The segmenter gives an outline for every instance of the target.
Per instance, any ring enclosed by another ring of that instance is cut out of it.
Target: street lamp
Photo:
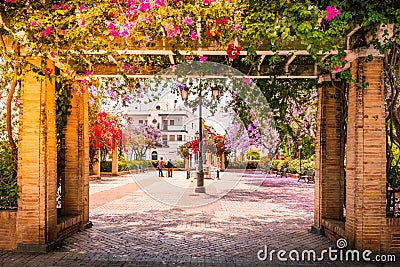
[[[195,188],[195,192],[198,193],[205,193],[204,180],[203,159],[203,128],[202,109],[202,105],[203,97],[201,93],[202,90],[200,89],[199,114],[199,132],[198,130],[199,136],[199,149],[198,164],[197,183],[197,187]],[[216,86],[212,86],[211,91],[212,89],[212,96],[216,99],[219,95],[219,88]],[[187,100],[188,98],[188,91],[184,89],[182,91],[181,89],[181,94],[182,100]]]
[[[300,145],[298,146],[299,152],[299,156],[300,170],[300,176],[302,172],[301,171],[301,153],[302,145]]]

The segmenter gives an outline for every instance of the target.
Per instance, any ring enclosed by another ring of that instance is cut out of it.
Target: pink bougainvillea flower
[[[168,23],[166,23],[165,27],[166,33],[167,31],[167,36],[165,37],[170,38],[171,38],[175,37],[180,34],[180,28],[178,26],[174,26]]]
[[[20,104],[21,103],[20,100],[16,99],[15,101],[15,105],[17,108]]]
[[[205,62],[206,61],[208,57],[206,56],[200,56],[199,58],[200,62]]]
[[[16,3],[16,0],[6,0],[6,3],[10,3],[11,2],[12,3]]]
[[[50,35],[52,31],[52,26],[47,26],[49,27],[46,27],[44,31],[41,33],[41,37]]]
[[[191,33],[191,39],[195,41],[196,40],[198,39],[198,36],[195,30],[192,30]]]
[[[242,28],[241,27],[240,25],[236,25],[232,27],[231,30],[234,31],[238,31]]]
[[[119,36],[119,32],[114,30],[110,30],[110,35],[115,36],[113,37],[118,37]]]
[[[58,5],[53,5],[53,7],[51,8],[55,9],[53,10],[58,9]]]
[[[87,11],[88,9],[88,7],[83,5],[80,5],[79,9],[83,11]]]
[[[121,66],[122,70],[125,70],[129,68],[130,66],[130,64],[125,64],[127,65],[123,65],[122,68]]]
[[[46,73],[44,74],[49,75],[51,75],[53,73],[53,69],[49,68],[46,68]]]
[[[116,25],[112,23],[109,23],[107,27],[108,30],[115,30],[116,29]]]
[[[85,83],[89,80],[86,79],[83,79],[82,78],[81,83]]]
[[[93,71],[89,70],[86,72],[86,76],[89,76],[93,73],[91,72]]]
[[[182,24],[186,25],[190,25],[190,26],[194,24],[193,20],[188,16],[182,21]]]
[[[51,53],[50,51],[50,55],[53,59],[54,58],[56,57],[56,53],[52,51]]]
[[[67,75],[67,76],[71,76],[72,72],[71,70],[65,70],[65,71]]]
[[[247,84],[250,84],[251,82],[252,81],[248,78],[247,77],[243,77],[243,81]]]
[[[327,14],[325,18],[325,20],[329,21],[330,20],[334,19],[335,17],[341,13],[341,12],[337,7],[335,4],[332,8],[332,6],[327,6],[326,8]]]
[[[66,34],[66,30],[60,30],[60,32],[63,36],[64,35]]]
[[[152,8],[149,0],[139,0],[140,4],[138,8],[139,11],[144,12],[145,12],[151,9]]]
[[[85,26],[86,24],[85,18],[81,18],[83,19],[79,22],[79,26]]]
[[[63,1],[60,6],[63,10],[67,10],[69,7],[66,5],[65,4]]]
[[[342,67],[340,66],[336,66],[334,70],[334,72],[340,72],[342,69]]]
[[[165,7],[165,0],[155,0],[154,4],[154,8],[160,7],[164,8],[162,7]]]
[[[35,20],[33,21],[32,21],[30,25],[33,26],[37,25],[37,21]]]
[[[146,35],[145,38],[146,41],[149,42],[153,40],[151,36]]]

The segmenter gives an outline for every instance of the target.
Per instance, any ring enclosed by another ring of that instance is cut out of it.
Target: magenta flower
[[[16,0],[6,0],[6,3],[10,3],[11,2],[12,3],[16,3]]]
[[[93,72],[89,70],[86,72],[86,76],[90,76],[92,73]]]
[[[149,42],[153,40],[151,36],[146,35],[145,38],[146,41]]]
[[[342,67],[340,66],[336,66],[334,70],[334,72],[340,72],[342,69]]]
[[[341,13],[341,12],[337,7],[335,4],[332,8],[332,6],[327,6],[326,10],[327,12],[327,14],[325,18],[328,21],[334,19],[335,17]]]
[[[208,57],[206,56],[201,56],[199,57],[200,61],[201,62],[205,62],[206,61]]]
[[[231,30],[234,31],[238,31],[242,28],[241,27],[240,25],[236,25],[232,27]]]
[[[194,24],[193,20],[188,16],[182,21],[182,24],[186,25],[190,25],[190,26]]]
[[[49,27],[46,27],[44,31],[41,33],[41,37],[50,35],[52,31],[52,26],[47,26]]]
[[[250,84],[251,82],[252,81],[248,78],[247,77],[243,77],[243,81],[247,84]]]
[[[87,11],[88,9],[88,7],[83,5],[80,5],[79,9],[82,10],[83,10]]]
[[[34,26],[38,23],[37,22],[35,19],[34,21],[32,21],[30,25],[33,26]]]
[[[109,23],[108,27],[107,25],[107,29],[111,30],[115,30],[116,26],[116,25],[112,23]]]
[[[149,0],[139,0],[141,4],[139,5],[138,10],[142,12],[145,12],[151,9],[152,8]]]
[[[44,74],[49,75],[51,75],[53,73],[53,69],[49,68],[46,68],[46,73]]]
[[[165,7],[165,0],[155,0],[154,4],[154,8],[160,7],[164,8],[162,7]]]
[[[60,6],[63,10],[67,10],[69,7],[66,5],[65,4],[63,1]]]
[[[180,28],[178,26],[174,26],[168,23],[166,23],[165,28],[165,29],[167,33],[167,38],[172,38],[180,34]]]
[[[79,24],[79,26],[85,26],[86,24],[86,22],[84,18],[83,17]]]
[[[191,33],[191,39],[195,41],[196,40],[198,39],[198,36],[195,30],[192,30]]]

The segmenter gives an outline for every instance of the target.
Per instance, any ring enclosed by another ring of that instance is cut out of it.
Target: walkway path
[[[313,220],[313,184],[307,184],[292,178],[277,178],[273,175],[266,176],[262,174],[221,173],[221,180],[206,180],[206,194],[194,194],[195,179],[186,180],[186,172],[174,172],[174,178],[159,178],[155,172],[107,178],[90,183],[90,218],[93,223],[93,228],[78,233],[64,241],[64,245],[56,251],[45,254],[23,253],[0,251],[0,266],[158,266],[162,265],[177,266],[273,266],[280,264],[299,266],[299,262],[280,263],[276,258],[272,264],[269,260],[260,261],[256,254],[267,246],[268,251],[283,249],[287,251],[294,249],[300,251],[313,249],[319,252],[335,245],[326,238],[308,232]],[[342,266],[341,262],[302,262],[301,266]]]

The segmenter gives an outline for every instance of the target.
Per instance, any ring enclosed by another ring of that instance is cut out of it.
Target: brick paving
[[[375,266],[363,263],[331,261],[279,262],[275,256],[273,261],[260,261],[256,254],[267,246],[268,251],[281,249],[287,251],[294,249],[300,252],[313,249],[318,253],[336,245],[324,237],[308,232],[313,222],[313,184],[307,184],[292,178],[278,178],[273,175],[229,173],[221,173],[221,180],[205,180],[206,194],[197,194],[193,192],[197,181],[192,178],[187,181],[185,172],[175,172],[173,178],[158,178],[156,172],[105,178],[90,183],[90,218],[94,227],[78,233],[66,239],[57,250],[44,254],[0,251],[0,266],[163,266],[276,266],[280,265],[299,266]]]

